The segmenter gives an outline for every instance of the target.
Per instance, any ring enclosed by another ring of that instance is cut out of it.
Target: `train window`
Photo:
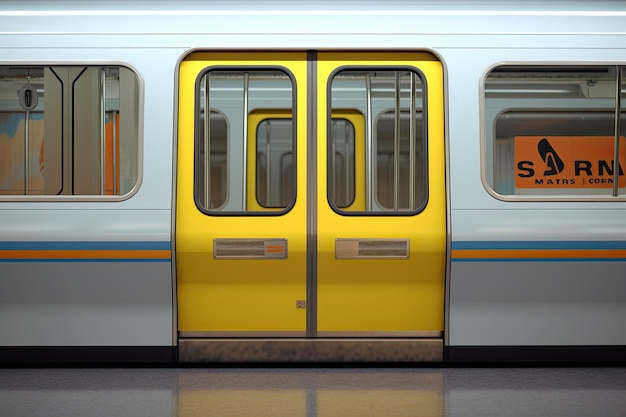
[[[380,116],[376,126],[377,133],[376,138],[377,161],[376,166],[377,201],[384,207],[389,209],[396,206],[402,209],[413,209],[419,206],[424,200],[425,166],[425,161],[422,135],[417,135],[413,141],[413,150],[410,149],[411,145],[405,132],[409,132],[410,128],[409,111],[400,111],[400,122],[394,127],[397,115],[391,111],[385,111]],[[398,152],[395,149],[395,131],[398,127],[401,133]],[[416,113],[414,122],[415,126],[422,127],[422,120],[421,113]],[[419,127],[416,131],[420,132]]]
[[[199,121],[199,129],[205,133],[205,128],[211,130],[207,140],[198,141],[198,159],[203,163],[196,165],[202,168],[201,174],[196,176],[196,196],[208,207],[214,209],[222,207],[227,202],[227,194],[228,144],[227,140],[228,136],[228,125],[224,115],[216,111],[211,111],[208,125],[205,125],[205,116],[204,111],[201,111]]]
[[[260,206],[267,208],[284,208],[293,200],[294,184],[293,185],[292,137],[293,127],[291,118],[277,119],[268,118],[258,124],[256,136],[256,155],[257,159],[256,168],[256,200]]]
[[[376,69],[341,70],[332,77],[330,89],[331,117],[347,108],[354,109],[365,116],[357,123],[339,125],[333,120],[329,122],[328,146],[329,152],[329,203],[339,212],[345,214],[363,212],[385,214],[414,214],[422,210],[427,203],[425,96],[425,83],[420,72],[407,69]],[[354,139],[348,139],[349,135],[354,135]]]
[[[294,107],[294,90],[292,77],[282,69],[231,69],[209,68],[199,77],[197,85],[197,108],[195,176],[195,197],[197,206],[207,213],[216,215],[237,213],[274,214],[284,213],[295,201],[295,170],[294,157],[296,124],[293,119]],[[209,123],[205,125],[204,116],[206,108],[211,108]]]
[[[134,72],[127,68],[118,66],[0,66],[0,172],[0,195],[13,197],[22,196],[126,196],[137,186],[139,175],[139,81]]]
[[[585,66],[581,67],[559,66],[502,66],[491,71],[485,81],[485,101],[484,176],[489,187],[501,198],[592,199],[623,195],[626,187],[624,171],[626,164],[625,122],[621,109],[623,101],[622,68],[614,66]]]
[[[333,202],[338,208],[345,209],[352,205],[355,199],[355,129],[354,125],[350,120],[343,118],[333,118],[331,120],[331,146],[334,148],[329,150],[331,158],[331,164],[333,168],[331,171],[332,178],[330,180],[332,185],[331,196]]]

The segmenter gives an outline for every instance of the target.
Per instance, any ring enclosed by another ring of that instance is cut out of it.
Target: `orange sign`
[[[615,138],[611,136],[515,136],[514,140],[515,186],[519,188],[613,188],[614,180],[614,170],[617,168],[619,173],[619,187],[623,188],[626,183],[624,172],[626,165],[626,137],[620,137],[619,144],[619,166],[614,168],[614,146]]]

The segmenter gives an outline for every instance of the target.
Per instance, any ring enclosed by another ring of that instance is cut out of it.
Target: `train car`
[[[626,354],[626,125],[622,120],[626,83],[626,3],[609,1],[425,2],[420,1],[182,2],[25,1],[0,4],[0,363],[42,363],[391,362],[623,361]]]

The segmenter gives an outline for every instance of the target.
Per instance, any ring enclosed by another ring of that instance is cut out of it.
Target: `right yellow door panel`
[[[354,213],[331,208],[326,187],[320,187],[317,194],[318,231],[317,322],[318,335],[361,335],[366,336],[439,335],[444,329],[444,294],[446,227],[444,156],[443,79],[442,65],[433,55],[426,53],[319,53],[318,72],[318,184],[329,184],[327,154],[329,149],[327,118],[334,100],[326,96],[335,92],[327,85],[341,70],[364,69],[373,73],[382,69],[401,68],[419,72],[425,80],[420,94],[424,97],[424,112],[427,116],[426,177],[427,195],[423,209],[412,214],[383,209],[370,213],[364,212]],[[365,129],[372,138],[357,137],[355,142],[375,141],[370,155],[372,172],[370,194],[382,186],[382,170],[379,165],[383,146],[380,137],[374,141],[373,137],[383,135],[375,130],[382,119],[375,114],[383,114],[374,106],[370,111],[371,127]],[[356,199],[364,199],[363,195],[369,192],[357,183],[355,193]],[[370,198],[372,206],[380,205],[380,192]],[[357,171],[356,176],[365,174]]]

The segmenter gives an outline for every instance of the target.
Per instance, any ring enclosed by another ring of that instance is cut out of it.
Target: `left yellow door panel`
[[[176,239],[178,294],[178,328],[180,332],[198,333],[206,336],[239,333],[243,335],[271,335],[277,332],[302,336],[305,331],[306,315],[301,303],[306,297],[306,194],[299,191],[294,204],[282,215],[270,215],[261,211],[213,215],[202,212],[194,202],[194,127],[197,111],[196,107],[197,79],[207,69],[224,68],[243,71],[247,68],[276,68],[289,73],[294,84],[306,85],[306,53],[205,53],[197,52],[189,55],[180,65],[176,209]],[[246,239],[266,240],[275,239],[286,242],[284,257],[253,259],[214,257],[216,240],[221,241],[242,241]],[[302,94],[295,98],[293,109],[297,149],[306,149],[306,100]],[[306,157],[303,151],[293,157],[297,168],[295,186],[297,190],[306,190]],[[255,165],[229,156],[229,172],[243,172],[242,164]],[[228,137],[230,144],[243,138]],[[229,193],[233,192],[232,183],[228,183]]]

